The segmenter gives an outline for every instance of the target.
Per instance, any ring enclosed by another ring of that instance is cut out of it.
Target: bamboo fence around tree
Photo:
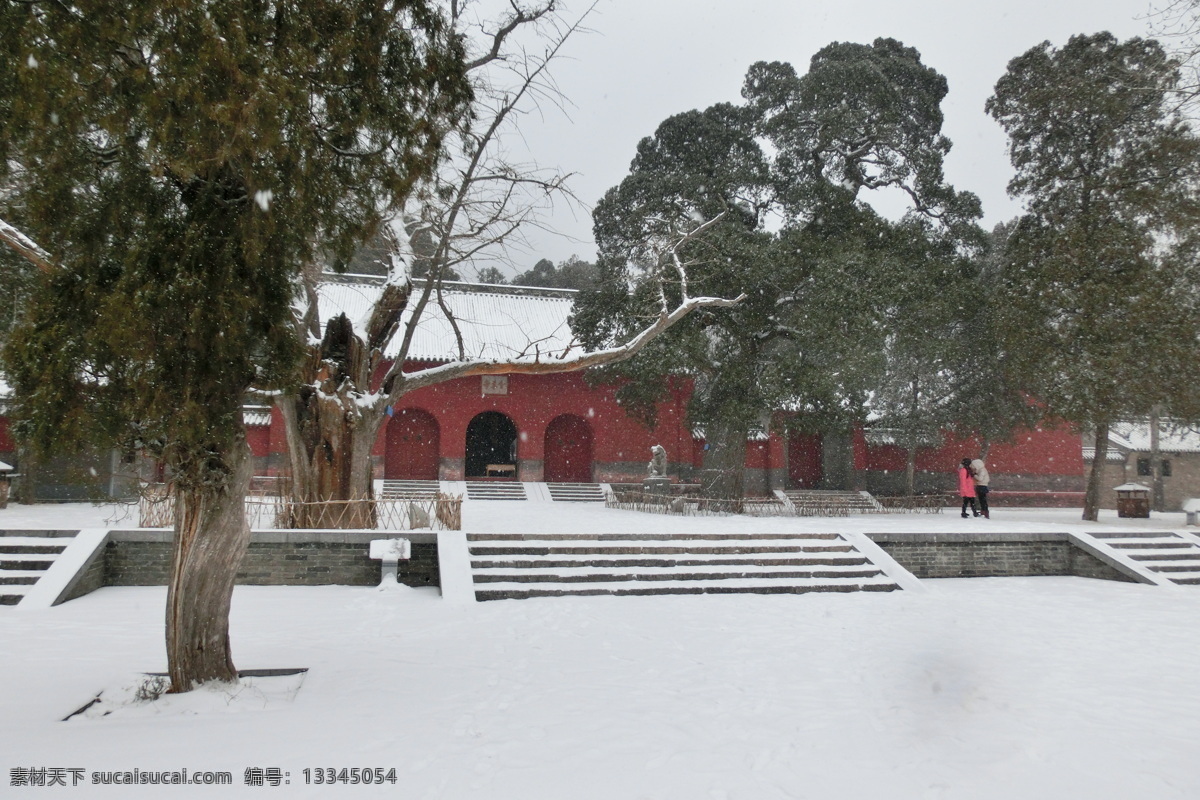
[[[439,493],[433,496],[386,499],[372,498],[306,503],[294,501],[291,497],[268,492],[255,492],[245,498],[247,522],[252,529],[357,529],[380,530],[461,530],[462,514],[462,496]],[[166,484],[144,486],[139,499],[139,526],[148,528],[171,527],[174,523],[174,496]]]

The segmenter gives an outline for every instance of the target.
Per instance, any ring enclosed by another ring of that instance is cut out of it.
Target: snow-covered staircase
[[[466,481],[467,500],[526,500],[527,498],[523,483],[512,481]]]
[[[605,496],[599,484],[591,483],[574,483],[548,482],[546,486],[553,501],[582,502],[604,502]]]
[[[865,514],[882,513],[885,509],[866,491],[812,490],[793,490],[784,490],[786,496],[794,506],[798,516],[847,516],[853,514]]]
[[[66,548],[74,538],[75,531],[40,531],[0,531],[0,605],[15,605],[19,603]]]
[[[1134,566],[1147,570],[1175,584],[1200,585],[1200,541],[1190,536],[1169,531],[1123,531],[1119,532],[1093,532],[1089,534],[1096,544],[1105,548],[1117,559],[1133,561]]]
[[[848,538],[836,533],[806,534],[467,534],[476,599],[485,600],[566,595],[617,595],[890,591],[902,588],[880,565],[887,555],[878,550],[870,557]]]
[[[439,491],[440,487],[440,482],[436,480],[409,480],[385,479],[382,483],[381,499],[388,500],[413,500],[434,499]]]

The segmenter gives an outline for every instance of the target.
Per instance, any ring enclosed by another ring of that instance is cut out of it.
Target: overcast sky
[[[954,142],[945,167],[950,183],[981,196],[987,227],[1018,214],[1021,207],[1005,194],[1010,172],[1002,130],[982,109],[1009,60],[1046,39],[1059,46],[1074,34],[1109,30],[1121,39],[1149,33],[1147,0],[849,0],[818,2],[798,0],[601,0],[589,23],[592,32],[572,38],[553,71],[560,88],[573,105],[568,117],[552,108],[524,118],[521,132],[539,163],[576,173],[571,184],[587,209],[558,209],[547,223],[564,236],[532,235],[532,252],[513,254],[511,272],[525,270],[543,256],[557,263],[573,254],[591,260],[596,252],[591,233],[590,207],[626,175],[637,144],[673,114],[722,102],[738,102],[744,73],[755,60],[788,61],[803,74],[813,53],[832,41],[872,42],[876,37],[892,37],[918,49],[924,62],[947,77],[950,92],[942,104],[945,134]],[[583,0],[570,0],[570,11],[584,8]]]

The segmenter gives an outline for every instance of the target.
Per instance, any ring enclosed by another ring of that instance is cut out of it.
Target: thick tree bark
[[[203,683],[212,681],[235,682],[238,675],[231,656],[228,626],[232,595],[238,570],[249,544],[250,533],[245,516],[244,500],[253,470],[249,447],[243,435],[225,456],[230,471],[228,479],[222,486],[176,487],[175,536],[166,610],[166,644],[171,692],[188,692]]]
[[[702,495],[707,498],[729,502],[732,510],[739,511],[744,497],[744,470],[746,454],[746,443],[748,432],[744,426],[719,423],[705,427],[705,439],[707,448],[704,452],[701,476]]]
[[[295,528],[375,528],[376,522],[373,493],[371,453],[385,417],[380,408],[360,406],[359,399],[372,389],[371,384],[385,348],[396,331],[412,290],[411,284],[388,284],[374,307],[364,337],[359,337],[344,314],[329,320],[321,344],[311,347],[304,370],[304,381],[296,396],[282,398],[278,404],[284,419],[292,478],[292,511],[289,525]]]
[[[1102,477],[1107,457],[1109,424],[1106,420],[1094,424],[1095,440],[1094,456],[1088,478],[1085,495],[1082,519],[1086,521],[1097,521],[1102,487]]]
[[[342,392],[330,395],[315,392],[303,397],[286,399],[280,403],[287,433],[292,482],[291,496],[294,501],[290,526],[297,528],[371,528],[375,526],[371,454],[383,417],[376,413],[359,409],[345,387]]]

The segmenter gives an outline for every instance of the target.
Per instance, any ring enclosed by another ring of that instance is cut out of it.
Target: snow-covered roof
[[[1123,422],[1112,425],[1109,432],[1110,447],[1114,445],[1124,452],[1150,452],[1150,425],[1146,422]],[[1172,426],[1169,422],[1159,424],[1159,451],[1166,453],[1191,453],[1200,452],[1200,430]]]
[[[246,426],[269,426],[271,422],[271,408],[267,406],[242,406],[243,421]]]
[[[1126,456],[1124,451],[1110,446],[1106,453],[1106,463],[1124,463]],[[1092,462],[1095,457],[1095,447],[1082,447],[1082,454],[1083,460],[1088,463]]]
[[[571,290],[445,282],[441,296],[461,331],[466,358],[505,359],[549,353],[561,354],[574,344],[568,321],[576,292]],[[382,283],[363,279],[352,281],[329,281],[318,287],[322,323],[344,311],[359,332],[364,330],[374,302],[383,288]],[[411,360],[445,361],[459,359],[458,346],[453,327],[433,295],[423,314],[408,355]],[[402,321],[406,325],[423,287],[418,282]],[[396,357],[403,338],[403,328],[394,338],[385,354],[389,357]]]

